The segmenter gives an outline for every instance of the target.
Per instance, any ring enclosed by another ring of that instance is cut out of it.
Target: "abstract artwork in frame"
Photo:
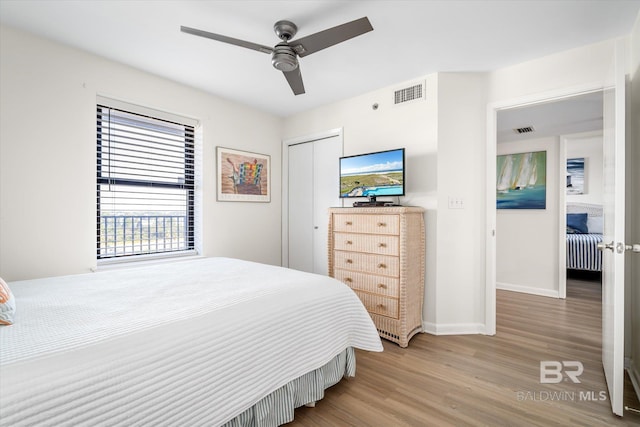
[[[270,202],[270,157],[271,156],[221,147],[217,147],[217,201],[226,201]]]
[[[585,194],[585,157],[573,158],[567,159],[566,191],[566,195],[576,195]]]
[[[497,156],[497,174],[496,191],[497,209],[546,209],[546,151],[520,153],[501,155]]]

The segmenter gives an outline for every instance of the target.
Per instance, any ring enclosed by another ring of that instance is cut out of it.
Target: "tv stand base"
[[[394,206],[400,206],[391,202],[377,201],[367,201],[365,202],[355,202],[353,203],[353,207],[375,207]]]

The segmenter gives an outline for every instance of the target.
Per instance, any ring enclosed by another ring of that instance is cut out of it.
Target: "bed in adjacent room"
[[[567,229],[566,236],[567,244],[566,248],[567,252],[566,257],[567,269],[600,272],[602,268],[602,259],[601,252],[597,247],[598,243],[602,242],[603,224],[603,210],[601,205],[581,203],[569,203],[567,206]]]
[[[13,325],[0,327],[0,426],[142,425],[207,425],[278,425],[292,420],[294,408],[320,400],[326,388],[355,373],[355,348],[382,352],[381,340],[368,314],[352,290],[335,279],[288,269],[226,258],[206,258],[69,276],[8,283],[15,297],[16,309]]]

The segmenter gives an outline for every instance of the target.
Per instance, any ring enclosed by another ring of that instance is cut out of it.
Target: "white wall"
[[[484,280],[483,235],[483,180],[478,178],[483,174],[485,121],[484,114],[477,114],[485,109],[486,76],[481,73],[440,73],[382,89],[331,105],[296,115],[285,120],[285,137],[289,138],[338,127],[344,127],[344,151],[346,155],[405,146],[407,161],[407,196],[400,201],[404,205],[423,206],[426,210],[426,266],[425,297],[423,319],[427,331],[435,333],[478,333],[481,329],[484,316],[483,289]],[[426,79],[426,100],[397,106],[392,105],[392,94],[395,89],[408,86],[422,79]],[[448,209],[448,197],[463,198],[465,209]],[[380,104],[377,110],[371,109],[374,103]]]
[[[496,268],[497,288],[555,297],[558,297],[559,284],[558,279],[559,258],[558,235],[563,231],[559,229],[559,208],[558,203],[559,191],[564,191],[564,176],[561,182],[558,175],[559,168],[560,146],[558,137],[544,138],[497,144],[497,155],[537,151],[546,151],[546,210],[497,209],[496,228],[496,253],[497,257]]]
[[[602,134],[593,134],[583,134],[569,135],[564,138],[566,142],[566,159],[585,157],[585,193],[580,195],[566,195],[566,202],[599,204],[603,203],[603,144]]]
[[[487,207],[495,210],[495,191],[488,195],[484,188],[488,165],[495,171],[496,140],[486,141],[487,103],[492,108],[504,108],[602,88],[607,71],[607,65],[614,48],[614,41],[610,40],[500,69],[485,75],[438,73],[438,186],[437,235],[436,254],[427,253],[427,258],[436,256],[437,280],[432,286],[437,312],[434,325],[429,325],[434,317],[425,317],[427,329],[438,334],[452,333],[491,332],[491,321],[485,317],[484,303],[492,298],[485,281],[485,261],[490,258],[484,247],[485,239],[490,239],[491,228],[484,227]],[[542,267],[545,277],[537,276],[538,282],[516,282],[522,286],[538,285],[542,294],[555,295],[558,289],[558,216],[557,205],[559,185],[549,187],[548,206],[544,225],[550,229],[541,236],[540,245],[550,249]],[[456,191],[467,201],[464,213],[445,208],[448,197],[456,197]],[[558,160],[557,142],[548,161],[548,175],[557,182]],[[484,202],[466,194],[462,181],[467,182],[469,191],[488,198]],[[461,162],[468,169],[461,174],[459,166]],[[494,197],[490,207],[485,202]],[[495,188],[495,177],[489,187]],[[489,157],[487,164],[481,161]],[[487,144],[494,149],[486,150]]]
[[[496,70],[490,73],[490,79],[488,97],[489,102],[517,105],[543,99],[545,93],[551,96],[558,96],[558,92],[575,93],[602,87],[607,74],[615,40],[607,40],[598,43],[566,51]]]
[[[480,333],[484,331],[484,288],[485,266],[484,217],[485,207],[484,186],[486,118],[485,114],[487,77],[485,73],[439,73],[438,78],[438,195],[437,246],[435,254],[437,261],[436,301],[437,309],[435,322],[426,324],[427,331],[438,334]],[[449,198],[463,199],[464,209],[450,209]]]
[[[283,139],[290,139],[343,127],[344,154],[349,155],[381,150],[405,147],[407,196],[401,198],[401,205],[423,206],[427,211],[425,216],[427,250],[425,302],[424,315],[426,319],[435,319],[436,235],[437,181],[438,177],[437,162],[438,145],[437,140],[438,79],[436,75],[428,75],[408,82],[385,88],[292,116],[285,119]],[[393,106],[393,90],[418,83],[426,80],[426,99]],[[371,107],[375,103],[379,104],[376,110]]]
[[[2,26],[0,30],[0,222],[0,275],[8,281],[85,272],[96,265],[95,242],[95,112],[96,96],[101,95],[201,120],[203,140],[202,181],[203,253],[208,256],[217,255],[236,257],[280,265],[280,222],[281,210],[280,155],[281,119],[117,63]],[[247,203],[215,202],[215,149],[218,145],[272,155],[272,203]]]

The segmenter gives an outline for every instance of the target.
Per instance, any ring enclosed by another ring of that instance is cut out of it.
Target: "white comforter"
[[[307,372],[320,367],[348,346],[373,351],[382,351],[380,340],[371,319],[354,293],[342,283],[330,278],[277,267],[225,258],[206,258],[152,266],[9,283],[17,301],[15,325],[0,327],[0,426],[36,425],[127,425],[220,425],[251,406],[262,397]]]

